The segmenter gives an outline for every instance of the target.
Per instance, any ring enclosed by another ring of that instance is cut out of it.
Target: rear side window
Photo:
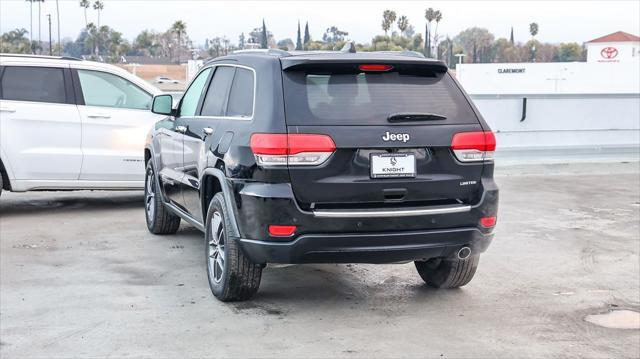
[[[253,71],[242,68],[237,68],[231,89],[229,97],[226,116],[237,117],[251,117],[253,114],[254,88],[254,78]]]
[[[21,67],[7,66],[4,71],[1,82],[2,92],[2,98],[6,100],[57,103],[67,103],[65,88],[63,69],[59,68],[35,67]]]
[[[201,116],[225,116],[227,107],[227,100],[235,72],[235,67],[223,66],[218,66],[216,69],[206,94],[204,100],[201,112]]]
[[[477,123],[477,118],[461,91],[447,73],[424,71],[419,74],[415,71],[406,74],[399,72],[369,73],[330,73],[294,71],[285,73],[285,102],[287,121],[288,125],[389,125],[387,119],[390,115],[400,113],[425,114],[435,114],[445,116],[447,120],[419,122],[426,124],[458,124]]]

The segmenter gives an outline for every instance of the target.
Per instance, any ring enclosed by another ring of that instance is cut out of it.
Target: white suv
[[[143,153],[146,135],[156,122],[163,117],[149,112],[154,95],[159,94],[160,90],[126,71],[115,66],[71,58],[0,54],[0,190],[20,191],[58,189],[143,189],[145,172]]]

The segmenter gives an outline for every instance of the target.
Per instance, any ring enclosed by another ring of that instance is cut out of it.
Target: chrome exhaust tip
[[[458,259],[463,260],[467,258],[471,255],[471,249],[468,247],[462,247],[457,253],[457,255]]]

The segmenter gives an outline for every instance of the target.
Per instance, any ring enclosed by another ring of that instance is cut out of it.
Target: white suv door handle
[[[17,111],[13,108],[7,107],[2,106],[1,108],[0,106],[0,112],[8,112],[12,113]]]
[[[109,114],[103,113],[93,113],[91,114],[87,114],[87,117],[90,118],[103,118],[107,119],[111,117]]]

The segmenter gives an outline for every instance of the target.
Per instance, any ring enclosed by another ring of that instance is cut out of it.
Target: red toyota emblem
[[[618,50],[616,48],[612,47],[606,47],[601,50],[601,56],[606,59],[611,59],[615,58],[618,54]]]

